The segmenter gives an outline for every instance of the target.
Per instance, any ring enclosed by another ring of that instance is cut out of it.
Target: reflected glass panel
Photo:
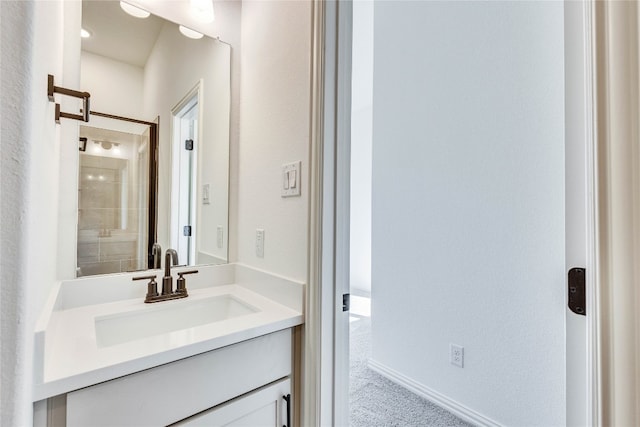
[[[147,268],[148,259],[150,208],[149,210],[150,132],[148,126],[140,132],[129,132],[86,126],[80,126],[80,138],[86,138],[86,145],[80,155],[78,186],[78,210],[77,277],[83,276],[141,270]]]

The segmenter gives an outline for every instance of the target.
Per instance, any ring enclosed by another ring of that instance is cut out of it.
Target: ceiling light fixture
[[[143,19],[149,17],[151,13],[147,11],[136,6],[134,6],[124,1],[120,1],[120,6],[125,12],[134,17]]]
[[[203,23],[210,23],[214,21],[215,15],[213,5],[213,0],[190,0],[190,5],[191,13],[194,17],[194,18]]]
[[[113,142],[104,140],[95,140],[93,141],[96,146],[94,147],[94,151],[99,152],[101,147],[104,150],[111,150],[112,147],[116,147],[119,153],[119,148],[120,143]]]
[[[199,39],[203,37],[203,34],[186,27],[182,25],[179,25],[179,31],[185,36],[192,39]]]
[[[87,38],[91,37],[92,33],[87,30],[83,28],[81,28],[80,34],[81,38]]]

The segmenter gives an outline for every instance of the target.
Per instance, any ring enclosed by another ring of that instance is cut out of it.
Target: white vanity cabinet
[[[181,425],[215,425],[288,426],[286,414],[287,404],[283,396],[291,395],[292,351],[292,329],[285,329],[231,345],[71,392],[66,394],[66,405],[50,405],[49,411],[59,411],[49,415],[48,425],[60,425],[63,418],[66,426],[157,426],[174,424]]]

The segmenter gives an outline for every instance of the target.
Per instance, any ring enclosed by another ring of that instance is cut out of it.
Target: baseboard
[[[405,388],[452,413],[463,420],[478,426],[487,427],[502,427],[500,424],[481,414],[429,388],[380,363],[370,359],[368,364],[371,369],[393,382]]]

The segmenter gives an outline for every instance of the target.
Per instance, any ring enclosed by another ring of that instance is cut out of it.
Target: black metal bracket
[[[185,150],[190,151],[192,151],[194,147],[194,143],[193,139],[186,139],[185,142]]]
[[[90,94],[87,92],[81,92],[57,86],[54,85],[54,76],[49,74],[48,77],[48,86],[47,93],[49,101],[55,102],[54,93],[75,97],[83,100],[82,114],[73,114],[60,111],[60,104],[56,103],[55,106],[55,119],[56,123],[60,123],[60,118],[68,118],[85,122],[89,122],[90,106]]]
[[[342,297],[342,311],[345,312],[350,310],[350,295],[349,293],[345,293]]]
[[[571,268],[568,273],[568,306],[570,310],[579,315],[586,315],[586,268]]]

